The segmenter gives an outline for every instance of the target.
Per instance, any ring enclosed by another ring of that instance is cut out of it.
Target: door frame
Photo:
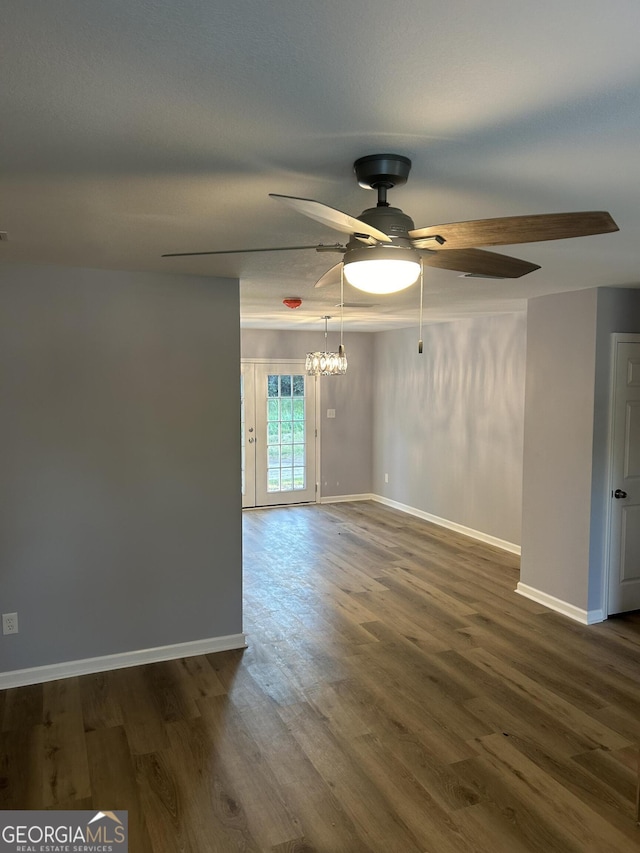
[[[640,343],[640,334],[615,332],[611,333],[610,354],[608,427],[607,440],[607,496],[605,516],[604,547],[602,581],[602,613],[603,619],[608,619],[609,613],[609,595],[611,572],[611,544],[612,502],[611,497],[614,487],[614,468],[613,464],[614,448],[614,432],[615,400],[617,365],[617,343]]]
[[[314,384],[315,392],[315,423],[314,427],[315,433],[315,499],[304,503],[319,503],[321,499],[321,439],[320,392],[320,377],[316,377]],[[240,365],[261,365],[277,363],[299,367],[303,365],[302,372],[304,372],[304,358],[282,358],[272,357],[246,358],[242,357]],[[243,507],[243,511],[270,508],[267,506],[250,506]]]

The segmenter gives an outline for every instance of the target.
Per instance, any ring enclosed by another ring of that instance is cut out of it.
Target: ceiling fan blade
[[[514,244],[562,239],[612,232],[620,230],[608,212],[600,211],[580,212],[507,217],[443,224],[409,231],[409,236],[416,241],[415,246],[420,249],[420,239],[439,235],[446,241],[440,251],[484,246]],[[428,247],[438,249],[437,245]]]
[[[446,251],[436,251],[423,254],[423,263],[428,266],[457,271],[479,276],[506,278],[517,278],[540,268],[539,266],[516,258],[477,249],[453,249]]]
[[[292,251],[314,249],[319,252],[344,252],[345,247],[339,244],[325,245],[327,244],[319,244],[315,245],[277,247],[258,248],[231,250],[172,253],[163,254],[161,257],[185,257],[190,256],[213,255],[247,253],[281,251]]]
[[[344,233],[357,236],[361,234],[363,238],[371,237],[380,242],[391,242],[391,238],[383,232],[368,224],[339,210],[335,209],[317,201],[275,194],[270,194],[270,197],[280,201],[300,213]]]
[[[333,285],[339,285],[341,280],[341,274],[342,262],[339,263],[330,268],[315,284],[315,288],[320,288]]]

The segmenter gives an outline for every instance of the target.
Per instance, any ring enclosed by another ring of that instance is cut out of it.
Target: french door
[[[316,379],[305,374],[303,361],[264,362],[242,362],[241,374],[242,506],[248,507],[309,502],[316,500]]]

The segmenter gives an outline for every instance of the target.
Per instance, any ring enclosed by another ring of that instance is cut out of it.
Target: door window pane
[[[268,459],[268,468],[279,468],[280,464],[280,447],[277,445],[274,446],[272,445],[267,447]]]
[[[268,423],[267,428],[267,438],[269,446],[279,444],[280,438],[280,428],[279,421],[275,421],[277,422]]]
[[[279,401],[276,399],[269,399],[267,404],[268,408],[268,423],[277,422],[279,421]]]
[[[289,375],[281,375],[280,378],[280,397],[290,397],[292,392],[292,377]]]
[[[291,421],[293,418],[293,404],[291,399],[282,399],[280,405],[280,421]]]
[[[280,473],[279,469],[268,469],[268,492],[276,492],[280,491]]]
[[[286,467],[293,467],[293,445],[282,445],[280,449],[281,453],[281,457],[280,462],[281,466]]]
[[[268,397],[278,397],[278,379],[277,375],[270,375],[268,378]]]

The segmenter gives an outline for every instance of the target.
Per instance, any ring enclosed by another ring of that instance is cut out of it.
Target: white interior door
[[[611,444],[611,502],[609,544],[609,571],[608,614],[614,614],[640,608],[640,335],[615,335],[614,340],[614,356]]]
[[[311,502],[316,500],[316,378],[307,376],[302,362],[242,363],[243,387],[242,428],[243,464],[243,507],[262,506]]]

